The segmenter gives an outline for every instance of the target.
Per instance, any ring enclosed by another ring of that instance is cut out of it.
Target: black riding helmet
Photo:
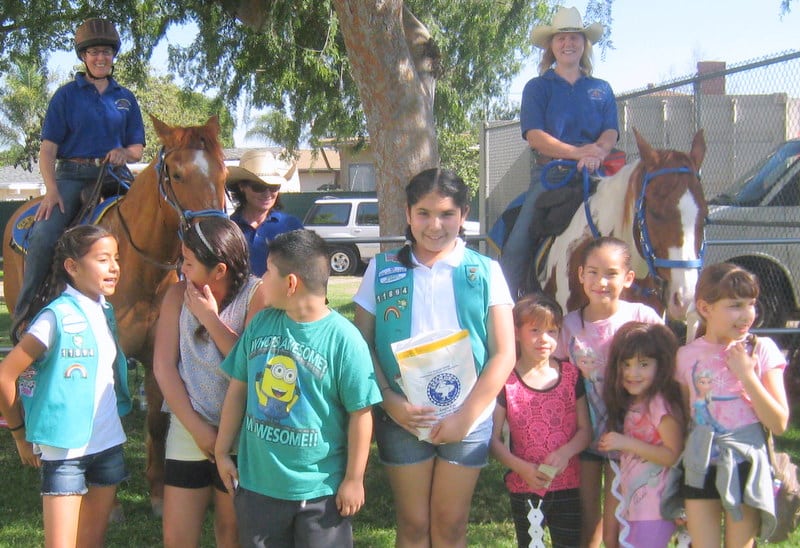
[[[79,58],[81,54],[85,49],[95,46],[110,46],[114,51],[115,56],[119,51],[121,43],[120,37],[113,23],[108,20],[99,18],[90,18],[85,21],[76,29],[75,36],[75,51]]]

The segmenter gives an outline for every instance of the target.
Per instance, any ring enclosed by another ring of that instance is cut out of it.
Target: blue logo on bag
[[[458,377],[450,373],[440,373],[431,379],[427,387],[427,394],[430,401],[436,405],[442,407],[450,405],[456,400],[460,393],[461,389],[461,384]]]

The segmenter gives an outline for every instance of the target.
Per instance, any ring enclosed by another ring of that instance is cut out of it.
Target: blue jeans
[[[31,302],[41,284],[49,273],[52,262],[55,243],[81,208],[81,191],[97,180],[100,168],[96,166],[65,161],[58,161],[56,169],[56,178],[58,190],[64,205],[64,212],[57,206],[52,210],[49,219],[36,221],[30,231],[28,238],[28,247],[25,259],[25,270],[22,287],[15,306],[18,311]]]
[[[538,165],[534,158],[532,162],[530,184],[523,204],[509,236],[503,248],[500,263],[513,299],[516,301],[520,295],[520,290],[525,284],[525,278],[533,258],[532,242],[530,240],[530,230],[535,209],[536,200],[543,190],[541,180],[542,166]]]
[[[51,461],[42,461],[41,472],[42,485],[40,493],[44,496],[73,495],[83,495],[87,493],[90,486],[109,486],[116,485],[125,480],[128,476],[124,460],[122,445],[118,445],[100,452],[72,459]]]
[[[488,418],[460,442],[434,445],[426,441],[421,441],[400,426],[379,406],[374,406],[373,411],[375,430],[375,437],[379,452],[379,459],[384,465],[397,466],[409,465],[428,461],[436,457],[453,464],[471,468],[481,468],[487,464],[493,424],[492,417]]]

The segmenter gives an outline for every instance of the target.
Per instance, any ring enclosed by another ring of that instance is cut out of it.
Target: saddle
[[[67,228],[81,224],[97,224],[110,208],[120,200],[127,191],[134,177],[126,166],[121,168],[111,168],[100,176],[95,184],[84,189],[81,194],[82,205],[77,215],[69,224]],[[39,208],[41,202],[29,205],[19,217],[12,229],[10,247],[21,254],[27,254],[28,235],[35,222],[35,215]]]
[[[27,247],[28,235],[35,221],[35,215],[39,208],[40,202],[29,205],[27,209],[18,217],[17,223],[13,226],[12,231],[10,245],[14,250],[23,254],[27,254]],[[74,226],[78,224],[97,224],[109,209],[113,205],[120,200],[123,196],[115,196],[103,200],[101,203],[92,208],[88,215],[83,218],[80,223],[74,222],[69,225]]]

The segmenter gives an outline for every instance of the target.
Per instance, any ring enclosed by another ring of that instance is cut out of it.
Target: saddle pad
[[[28,206],[18,219],[12,230],[10,246],[14,249],[24,254],[27,252],[27,245],[29,232],[35,221],[35,215],[39,208],[41,201]],[[81,224],[97,224],[102,218],[112,205],[116,204],[123,196],[114,196],[106,199],[97,206],[85,219],[81,220]]]

